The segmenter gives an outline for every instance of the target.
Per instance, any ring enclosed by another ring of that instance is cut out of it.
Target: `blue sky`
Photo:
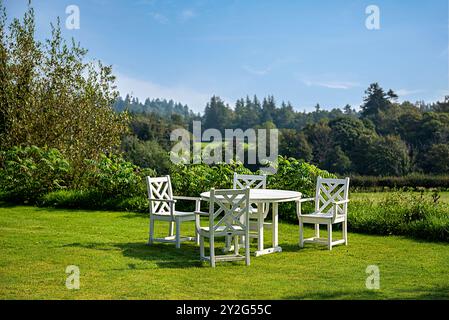
[[[401,100],[415,100],[436,101],[449,93],[448,58],[448,0],[277,0],[33,0],[37,21],[37,37],[48,37],[50,30],[49,23],[59,16],[64,27],[67,5],[77,5],[80,10],[80,30],[63,30],[66,39],[73,37],[89,50],[89,57],[99,59],[113,66],[118,79],[117,85],[122,94],[130,93],[140,98],[171,98],[189,105],[194,111],[202,111],[208,99],[215,94],[233,105],[237,98],[255,94],[260,97],[273,94],[278,102],[289,101],[299,110],[312,110],[316,102],[326,109],[350,104],[358,108],[368,84],[378,82],[386,89],[393,88],[399,95]],[[380,30],[369,30],[365,27],[366,7],[373,4],[380,8]],[[29,0],[3,0],[10,17],[21,16]]]

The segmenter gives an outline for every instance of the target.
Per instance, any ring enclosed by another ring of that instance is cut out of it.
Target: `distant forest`
[[[240,128],[244,130],[251,128],[280,129],[280,141],[279,150],[281,155],[298,158],[335,173],[381,176],[401,176],[415,172],[431,174],[449,174],[449,96],[443,101],[430,104],[423,103],[397,102],[398,96],[391,90],[386,91],[374,82],[365,92],[363,103],[359,112],[349,105],[324,111],[318,103],[313,112],[298,111],[288,102],[278,103],[272,95],[260,100],[257,96],[247,97],[237,100],[233,107],[226,104],[218,96],[213,96],[206,106],[203,115],[193,113],[187,105],[168,100],[154,99],[141,102],[136,98],[119,98],[114,105],[114,109],[118,111],[128,110],[132,114],[131,127],[131,134],[125,137],[122,144],[123,150],[129,159],[141,166],[155,167],[161,172],[167,172],[170,165],[168,157],[164,155],[170,150],[171,144],[169,140],[170,131],[178,127],[191,128],[193,120],[202,121],[203,130],[214,128],[219,130]]]

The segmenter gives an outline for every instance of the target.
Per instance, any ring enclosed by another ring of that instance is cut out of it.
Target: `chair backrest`
[[[146,177],[147,187],[148,196],[149,200],[173,200],[173,196],[172,187],[171,183],[170,176],[166,175],[168,176],[151,178],[152,177]],[[158,201],[150,201],[150,214],[162,214],[171,213],[170,202]]]
[[[235,189],[243,189],[247,187],[251,188],[252,189],[265,189],[267,184],[267,176],[265,175],[242,175],[235,173],[234,172],[233,187]]]
[[[219,227],[225,227],[219,232],[233,233],[237,230],[242,231],[248,231],[249,219],[249,197],[250,191],[249,187],[244,189],[232,190],[219,190],[211,189],[210,193],[209,224],[210,232],[216,232]]]
[[[316,192],[315,211],[322,213],[332,213],[333,207],[332,203],[338,201],[347,200],[349,195],[349,178],[343,179],[325,179],[319,176],[317,180]],[[336,205],[337,214],[341,214],[345,213],[347,208],[347,204]]]

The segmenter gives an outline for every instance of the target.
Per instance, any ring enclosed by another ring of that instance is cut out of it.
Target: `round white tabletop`
[[[301,199],[302,195],[300,192],[290,191],[284,190],[262,189],[250,189],[250,199],[252,203],[276,203],[296,201]],[[210,192],[201,193],[201,198],[204,200],[208,200],[210,197]]]

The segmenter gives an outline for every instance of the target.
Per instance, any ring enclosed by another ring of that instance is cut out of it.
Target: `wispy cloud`
[[[169,86],[165,86],[149,81],[134,78],[118,72],[116,72],[117,80],[117,88],[122,96],[129,94],[142,100],[149,98],[162,98],[171,99],[188,105],[194,112],[202,112],[206,104],[212,95],[200,92],[182,85]]]
[[[305,85],[310,86],[315,86],[327,88],[331,89],[335,89],[346,90],[361,86],[359,83],[347,81],[318,81],[303,79],[302,81]]]
[[[169,21],[169,19],[164,15],[158,12],[150,12],[149,14],[153,19],[159,23],[163,24],[167,24]]]
[[[184,9],[180,14],[181,20],[186,21],[191,19],[197,16],[196,12],[192,9]]]
[[[290,64],[299,62],[299,59],[295,58],[296,59],[286,58],[278,59],[277,59],[270,64],[265,67],[258,67],[260,68],[250,66],[247,64],[242,66],[242,69],[249,73],[249,74],[257,76],[264,76],[268,74],[273,70],[278,67],[282,65]]]

